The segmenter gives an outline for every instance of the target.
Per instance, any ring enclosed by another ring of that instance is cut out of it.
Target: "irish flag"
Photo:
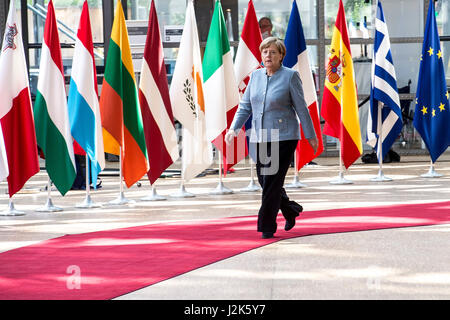
[[[144,127],[146,144],[148,151],[149,166],[148,177],[152,185],[170,165],[179,158],[177,139],[169,93],[164,57],[163,49],[160,37],[160,31],[154,1],[152,1],[149,16],[147,35],[141,71],[141,78],[139,86],[139,99]]]
[[[341,146],[341,158],[344,165],[347,169],[362,153],[362,144],[359,120],[357,96],[353,65],[345,15],[344,8],[341,0],[340,0],[338,12],[333,33],[326,73],[326,77],[322,102],[321,114],[325,121],[323,132],[325,134],[339,139]]]
[[[315,153],[308,141],[304,136],[302,128],[300,123],[301,139],[298,144],[296,150],[296,169],[298,171],[305,165],[321,154],[324,148],[322,138],[317,99],[316,90],[310,66],[306,44],[299,12],[296,1],[294,0],[287,28],[285,40],[285,44],[287,52],[282,64],[298,71],[302,82],[305,99],[314,127],[318,142],[318,148]]]
[[[119,155],[121,149],[123,179],[129,188],[148,172],[147,152],[141,113],[139,105],[138,96],[132,60],[124,14],[120,0],[118,0],[110,40],[100,99],[100,110],[102,121],[103,131],[104,151],[113,154]]]
[[[4,143],[0,138],[0,159],[5,161],[0,161],[0,178],[8,177],[8,189],[10,197],[20,190],[29,178],[39,172],[39,165],[33,116],[25,57],[21,33],[21,27],[17,19],[14,1],[11,0],[1,51],[0,62],[0,116],[2,129],[0,133],[4,138]],[[6,155],[8,163],[5,165]]]
[[[46,161],[46,169],[50,178],[63,196],[71,187],[76,175],[73,147],[73,141],[70,130],[63,67],[61,56],[60,44],[54,9],[52,0],[48,5],[48,9],[44,31],[44,40],[42,44],[39,79],[38,80],[36,98],[34,109],[37,143],[42,150]]]
[[[72,70],[68,102],[69,116],[72,135],[81,147],[86,153],[90,160],[91,180],[95,189],[98,173],[105,168],[105,163],[102,132],[101,121],[98,97],[97,79],[93,49],[93,45],[91,28],[88,5],[86,0],[83,5],[77,36],[72,66]]]
[[[212,146],[210,141],[206,138],[205,115],[205,107],[203,91],[203,76],[200,47],[193,1],[189,0],[187,5],[185,22],[181,39],[177,61],[173,75],[170,90],[170,95],[173,107],[174,117],[183,125],[182,148],[182,176],[186,182],[195,177],[210,166],[212,163]]]
[[[215,6],[206,44],[203,60],[203,69],[205,108],[207,138],[221,151],[223,156],[224,172],[245,157],[247,154],[245,135],[242,131],[235,141],[234,145],[229,146],[225,146],[224,137],[226,130],[231,124],[239,103],[239,94],[233,64],[233,59],[227,35],[224,17],[220,1],[216,0]]]

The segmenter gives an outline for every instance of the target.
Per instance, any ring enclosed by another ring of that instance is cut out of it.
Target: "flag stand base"
[[[181,184],[180,187],[179,191],[176,192],[172,194],[170,194],[170,197],[177,198],[191,198],[195,197],[195,195],[191,193],[186,191],[184,184]]]
[[[120,192],[118,197],[115,199],[107,203],[110,205],[118,205],[131,204],[136,202],[134,201],[129,199],[124,196],[124,192]]]
[[[220,181],[216,188],[208,193],[211,195],[218,195],[233,194],[234,192],[230,189],[224,186],[224,185],[222,181]]]
[[[347,180],[344,176],[343,172],[342,171],[339,173],[339,177],[330,181],[329,183],[335,185],[352,184],[353,184],[353,181],[349,180]]]
[[[47,201],[44,207],[35,210],[38,212],[58,212],[63,211],[63,209],[59,207],[54,206],[50,197],[48,197]]]
[[[293,180],[292,183],[285,185],[285,188],[300,188],[307,187],[307,185],[302,183],[299,178],[298,175],[295,175]]]
[[[101,207],[101,205],[93,202],[90,196],[91,195],[86,195],[85,200],[81,203],[76,205],[76,208],[96,208]]]
[[[21,216],[25,215],[25,213],[24,211],[16,210],[14,206],[14,204],[11,199],[9,202],[8,208],[6,211],[0,212],[0,216]]]
[[[252,179],[247,187],[240,189],[241,192],[254,192],[261,191],[262,189],[259,185],[255,183],[254,179]]]
[[[162,201],[168,199],[165,197],[157,194],[155,187],[152,186],[151,193],[151,194],[147,196],[140,199],[140,200],[145,201]]]
[[[434,169],[434,167],[435,166],[431,165],[429,171],[426,173],[421,175],[421,177],[428,178],[437,178],[442,176],[442,174],[437,173]]]
[[[370,181],[377,182],[384,182],[391,181],[394,179],[385,176],[382,170],[379,170],[378,175],[375,177],[370,179]]]

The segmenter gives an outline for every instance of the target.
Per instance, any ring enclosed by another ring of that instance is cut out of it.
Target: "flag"
[[[6,152],[6,148],[1,123],[0,124],[0,181],[2,181],[8,177],[9,175],[8,160]]]
[[[118,0],[109,45],[100,100],[100,109],[103,131],[104,150],[109,153],[119,155],[121,149],[122,166],[123,178],[128,188],[130,187],[146,174],[148,170],[147,152],[142,119],[139,105],[138,96],[127,30],[122,5]]]
[[[325,121],[323,132],[325,134],[340,139],[341,158],[345,167],[348,168],[362,153],[362,143],[360,129],[356,86],[352,59],[343,4],[340,0],[339,7],[332,38],[329,59],[327,64],[326,77],[322,102],[321,114]]]
[[[0,143],[0,180],[8,176],[8,190],[10,197],[20,190],[27,181],[40,170],[37,149],[35,128],[30,93],[27,70],[20,26],[17,18],[14,0],[11,1],[5,29],[5,33],[1,49],[0,64],[0,111],[1,127],[0,134],[5,141]]]
[[[378,154],[378,139],[382,129],[382,155],[381,159],[383,159],[400,133],[403,125],[400,103],[397,87],[395,71],[390,47],[390,43],[388,31],[383,12],[381,2],[378,0],[377,14],[375,22],[375,28],[374,51],[372,65],[371,90],[370,99],[370,111],[368,117],[367,132],[368,139],[367,143],[376,149]],[[378,108],[382,107],[381,114],[381,123],[378,123]],[[380,106],[379,103],[385,104]],[[379,153],[377,158],[380,159]]]
[[[450,132],[449,95],[447,91],[445,74],[439,36],[436,21],[434,1],[430,1],[426,25],[425,30],[416,96],[416,104],[413,124],[421,136],[430,154],[433,164],[447,148],[450,143]]]
[[[148,152],[149,166],[148,177],[152,185],[168,167],[179,158],[176,131],[174,125],[173,115],[168,86],[163,49],[160,37],[159,25],[154,2],[152,0],[150,9],[147,35],[142,64],[141,75],[139,89],[139,99],[144,126],[145,138]]]
[[[44,40],[42,44],[40,67],[34,111],[37,142],[42,151],[46,161],[46,169],[50,178],[63,196],[71,188],[76,175],[76,171],[73,148],[73,139],[71,135],[67,104],[63,66],[62,62],[60,45],[53,3],[51,0],[48,5],[48,9],[44,31]]]
[[[174,116],[183,126],[182,143],[182,175],[185,181],[188,181],[207,169],[213,163],[212,154],[212,146],[210,141],[206,138],[205,108],[203,92],[203,75],[201,57],[198,33],[194,8],[192,0],[189,0],[187,5],[183,33],[180,42],[179,50],[170,88],[170,95],[172,103]]]
[[[305,137],[300,122],[301,139],[298,144],[296,149],[297,167],[297,172],[305,165],[321,154],[324,148],[323,144],[318,107],[316,91],[313,76],[308,57],[308,53],[299,12],[296,1],[294,0],[287,28],[285,39],[286,55],[283,61],[283,65],[298,71],[303,87],[305,101],[314,126],[316,136],[318,140],[318,150],[315,152]]]
[[[102,132],[100,111],[98,97],[97,78],[93,50],[93,44],[88,5],[86,0],[83,5],[78,31],[73,59],[68,103],[69,117],[72,136],[86,153],[90,161],[91,177],[95,189],[98,173],[105,168],[105,163]]]
[[[203,69],[205,108],[206,126],[208,139],[222,152],[224,168],[224,173],[235,164],[247,156],[247,151],[245,139],[245,133],[241,130],[237,138],[235,138],[233,144],[226,146],[224,140],[226,129],[230,126],[239,103],[239,95],[228,38],[221,3],[217,0],[215,6],[207,39],[203,60]]]
[[[248,1],[248,7],[236,55],[234,69],[241,98],[249,82],[251,73],[257,69],[261,68],[262,59],[259,47],[263,39],[262,38],[261,32],[252,0]],[[249,154],[256,163],[256,150],[252,149],[250,144]],[[251,121],[252,117],[250,117],[245,124],[245,130],[251,130]],[[248,135],[247,136],[247,144],[248,142]]]

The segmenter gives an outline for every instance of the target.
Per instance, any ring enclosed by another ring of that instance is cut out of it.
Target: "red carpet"
[[[173,277],[192,270],[283,239],[319,234],[450,223],[450,202],[424,204],[400,205],[371,208],[355,208],[305,212],[298,218],[296,227],[288,233],[283,230],[284,221],[280,214],[277,238],[262,240],[256,230],[256,217],[237,217],[212,220],[157,224],[89,233],[63,236],[33,245],[12,250],[0,254],[0,299],[110,299]]]

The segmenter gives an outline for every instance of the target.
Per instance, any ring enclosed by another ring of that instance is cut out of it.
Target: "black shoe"
[[[285,227],[284,226],[285,231],[289,231],[290,230],[295,226],[296,222],[295,218],[297,217],[293,217],[293,218],[286,220]]]
[[[272,232],[262,232],[262,239],[266,239],[273,238],[274,233]]]
[[[294,204],[296,205],[292,204],[294,206],[298,213],[292,217],[288,219],[286,219],[285,227],[285,231],[289,231],[290,230],[295,226],[296,222],[296,217],[303,211],[303,207],[300,205],[296,203]]]

